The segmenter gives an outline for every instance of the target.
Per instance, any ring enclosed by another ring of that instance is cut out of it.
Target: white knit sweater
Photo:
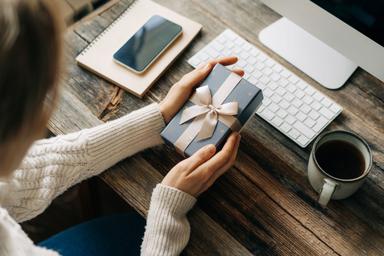
[[[35,217],[47,208],[53,199],[75,184],[100,173],[125,158],[143,149],[162,143],[160,132],[165,125],[157,104],[153,104],[118,119],[93,128],[70,134],[37,141],[31,148],[23,161],[10,180],[0,182],[0,255],[23,256],[34,256],[59,255],[59,253],[33,245],[33,243],[23,231],[18,223]],[[153,192],[147,222],[146,230],[141,250],[143,255],[179,255],[189,240],[190,228],[186,216],[187,212],[192,208],[197,199],[179,190],[161,185],[157,185]]]

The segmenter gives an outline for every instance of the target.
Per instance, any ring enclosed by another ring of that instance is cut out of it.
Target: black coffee
[[[344,179],[351,179],[356,178],[362,175],[365,169],[365,164],[364,157],[360,151],[352,144],[344,141],[339,140],[335,140],[326,142],[318,147],[315,155],[318,163],[323,170],[332,176],[337,178]]]

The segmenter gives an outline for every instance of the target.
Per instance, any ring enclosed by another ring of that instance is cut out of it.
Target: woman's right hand
[[[196,197],[208,189],[215,181],[219,177],[227,171],[235,162],[240,141],[241,136],[237,132],[233,132],[222,149],[216,154],[216,149],[214,145],[208,145],[202,148],[190,157],[182,161],[173,168],[170,171],[165,177],[161,183],[165,185],[176,188],[193,196]]]

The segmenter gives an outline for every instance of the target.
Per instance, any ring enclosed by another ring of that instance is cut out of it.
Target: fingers
[[[196,69],[185,75],[182,78],[176,85],[181,87],[183,88],[190,89],[186,92],[189,92],[200,82],[210,73],[213,67],[214,66],[210,63],[206,63],[202,68]]]
[[[221,176],[227,171],[229,170],[231,166],[235,163],[237,157],[239,145],[240,145],[241,136],[240,135],[237,141],[236,140],[235,150],[231,157],[231,159],[223,166],[212,175],[209,182],[208,181],[208,186],[210,186]]]
[[[240,76],[244,76],[245,72],[244,74],[244,70],[236,68],[237,69],[234,69],[231,71],[239,75]]]
[[[235,56],[231,56],[227,57],[223,57],[216,59],[210,60],[206,63],[214,66],[219,63],[223,65],[230,65],[235,64],[238,60],[239,59]],[[197,68],[198,69],[204,67],[205,63],[201,63]]]
[[[236,157],[237,150],[239,145],[240,137],[239,133],[234,132],[230,136],[221,151],[220,151],[210,159],[201,165],[196,171],[195,175],[200,175],[207,176],[209,180],[216,172],[220,172],[221,168],[228,164],[232,165]]]
[[[214,145],[210,144],[202,148],[196,152],[191,156],[180,163],[182,165],[186,165],[184,166],[183,166],[187,172],[190,172],[194,170],[201,165],[210,159],[216,152],[216,148]]]

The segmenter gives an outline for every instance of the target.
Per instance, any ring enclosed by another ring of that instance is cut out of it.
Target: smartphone
[[[158,15],[154,15],[113,55],[113,59],[118,63],[122,65],[136,73],[142,73],[173,43],[182,33],[182,27]]]

